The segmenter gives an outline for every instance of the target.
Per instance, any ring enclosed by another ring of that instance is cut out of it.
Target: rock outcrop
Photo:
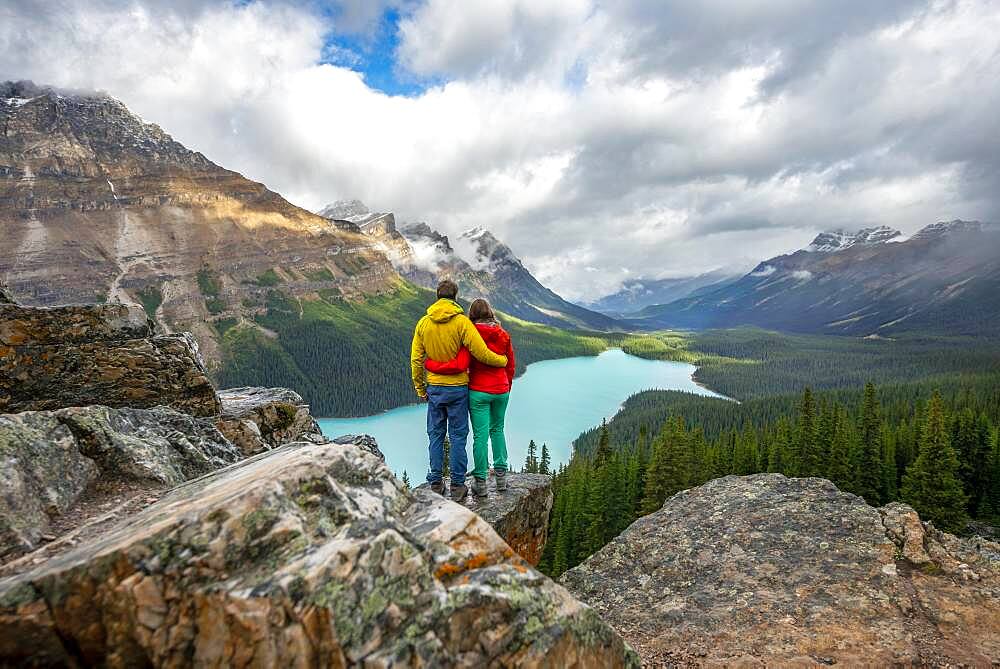
[[[598,611],[652,664],[732,666],[806,666],[835,663],[847,666],[989,666],[1000,661],[1000,545],[982,540],[961,540],[925,525],[911,508],[897,503],[878,510],[822,479],[788,479],[775,473],[745,477],[727,477],[675,495],[658,511],[637,521],[613,542],[561,578],[564,586]]]
[[[15,301],[7,286],[0,280],[0,304],[11,304],[15,303]]]
[[[253,455],[295,441],[321,442],[326,440],[314,418],[310,414],[308,406],[300,395],[288,389],[243,387],[219,391],[218,395],[222,406],[222,414],[217,426],[228,439],[241,448],[245,455]]]
[[[548,476],[539,474],[528,474],[511,472],[507,474],[508,489],[503,492],[497,492],[495,477],[491,474],[487,480],[488,497],[482,498],[470,494],[464,502],[465,506],[475,512],[490,524],[511,548],[532,565],[537,565],[542,555],[547,538],[549,516],[553,503],[552,479]],[[422,484],[417,490],[429,490],[427,484]]]
[[[636,667],[639,661],[617,634],[590,609],[526,564],[474,512],[427,492],[409,493],[378,458],[357,447],[332,444],[292,444],[179,486],[160,501],[99,537],[34,569],[0,580],[0,664],[142,666],[419,666]]]
[[[157,335],[142,308],[137,305],[113,304],[40,308],[0,303],[0,413],[46,410],[97,404],[116,407],[149,407],[164,405],[198,416],[218,416],[220,404],[200,358],[195,340],[188,334]]]
[[[132,483],[143,489],[158,490],[175,485],[238,461],[244,455],[218,431],[210,420],[197,418],[165,407],[150,409],[120,409],[92,406],[48,412],[25,412],[0,417],[0,556],[32,550],[53,531],[51,526],[96,488]]]

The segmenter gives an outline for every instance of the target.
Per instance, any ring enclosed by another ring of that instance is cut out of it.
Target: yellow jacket
[[[448,299],[439,299],[427,309],[426,315],[419,320],[415,329],[411,349],[411,369],[413,384],[418,396],[426,397],[426,385],[456,386],[467,385],[469,381],[468,373],[448,375],[425,372],[424,361],[428,358],[442,362],[448,361],[455,357],[464,345],[474,358],[490,366],[505,367],[507,360],[505,356],[496,354],[489,349],[476,328],[464,313],[460,304]]]

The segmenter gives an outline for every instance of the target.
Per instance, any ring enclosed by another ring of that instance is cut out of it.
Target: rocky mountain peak
[[[89,163],[97,161],[103,164],[116,160],[140,159],[150,163],[200,169],[215,167],[202,154],[189,150],[153,123],[148,123],[134,114],[120,101],[102,92],[69,91],[47,86],[40,86],[28,81],[12,82],[0,82],[0,119],[8,130],[0,140],[0,153],[20,154],[33,159],[53,158],[62,161],[64,170],[87,177],[94,171]],[[35,135],[40,130],[42,137]]]
[[[979,232],[989,227],[979,221],[969,221],[958,219],[945,222],[937,222],[926,226],[917,232],[911,239],[927,240],[938,239],[948,235],[956,233]]]
[[[368,207],[361,201],[357,199],[342,199],[327,205],[316,213],[325,218],[335,220],[345,220],[353,222],[357,219],[363,218],[371,213]]]
[[[856,232],[847,232],[843,230],[838,230],[820,233],[805,250],[814,253],[831,253],[841,251],[856,246],[868,246],[883,243],[899,237],[903,233],[887,226],[880,226],[861,229]]]

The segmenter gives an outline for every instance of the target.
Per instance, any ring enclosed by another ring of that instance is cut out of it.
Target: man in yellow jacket
[[[468,372],[448,375],[425,372],[424,362],[428,358],[442,362],[452,360],[463,346],[479,361],[490,366],[503,367],[508,363],[506,357],[492,352],[456,300],[458,289],[455,282],[445,279],[437,287],[437,300],[416,325],[411,350],[411,372],[414,387],[418,396],[428,402],[427,425],[429,444],[430,468],[427,479],[434,491],[443,493],[442,473],[444,461],[444,442],[446,431],[450,439],[450,460],[451,496],[454,501],[460,501],[469,493],[465,481],[468,462],[466,448],[468,433]]]

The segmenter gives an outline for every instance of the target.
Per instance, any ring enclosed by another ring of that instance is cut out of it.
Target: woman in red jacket
[[[474,478],[472,488],[474,494],[481,497],[487,494],[486,483],[489,469],[488,442],[492,444],[493,466],[497,482],[497,491],[506,490],[506,473],[508,469],[507,453],[504,432],[504,419],[515,369],[514,351],[509,334],[502,328],[488,302],[483,299],[476,299],[471,304],[468,315],[490,350],[507,357],[508,362],[505,368],[491,367],[471,358],[467,349],[462,348],[452,361],[438,362],[428,359],[424,362],[428,371],[443,374],[454,374],[469,370],[469,410],[473,433]]]

